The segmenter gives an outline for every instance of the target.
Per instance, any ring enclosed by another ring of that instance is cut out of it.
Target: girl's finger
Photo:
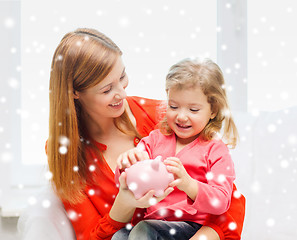
[[[181,163],[180,159],[176,157],[169,157],[165,160],[170,160],[175,162],[179,164]]]
[[[134,151],[129,151],[128,154],[128,158],[130,162],[132,165],[136,163],[137,161],[136,154],[138,153]]]
[[[174,174],[178,176],[180,175],[180,170],[179,166],[171,166],[167,165],[166,167],[167,171]]]
[[[174,187],[178,185],[181,181],[180,179],[177,179],[173,181],[169,184],[170,187]]]
[[[148,159],[148,157],[147,159],[145,153],[147,152],[141,151],[137,151],[135,155],[136,155],[137,161],[142,161]]]
[[[165,159],[167,160],[164,160],[164,164],[168,166],[172,166],[179,167],[180,165],[180,164],[176,162],[169,159]]]

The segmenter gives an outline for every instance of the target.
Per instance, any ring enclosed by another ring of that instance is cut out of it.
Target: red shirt
[[[87,159],[88,164],[92,164],[97,169],[92,174],[96,184],[86,187],[85,192],[86,197],[83,202],[73,206],[64,201],[65,210],[67,211],[73,226],[78,240],[83,240],[96,239],[100,240],[105,239],[110,239],[115,232],[123,227],[127,224],[125,223],[116,222],[109,217],[109,212],[113,204],[115,197],[118,192],[115,182],[115,177],[114,173],[106,162],[104,158],[101,160],[91,148],[87,148],[89,159]],[[243,196],[236,199],[232,198],[232,202],[229,210],[223,214],[223,219],[219,216],[210,216],[211,223],[208,222],[204,225],[208,225],[215,229],[223,240],[225,235],[231,238],[224,239],[240,239],[243,222],[245,206],[245,200]],[[136,97],[128,97],[127,100],[131,110],[136,120],[137,130],[143,137],[148,135],[155,127],[161,118],[159,112],[164,102],[160,101]],[[232,231],[228,229],[229,222],[236,222],[237,228]],[[106,150],[107,146],[96,142],[95,145],[102,151]],[[138,222],[142,218],[138,211],[136,211]]]

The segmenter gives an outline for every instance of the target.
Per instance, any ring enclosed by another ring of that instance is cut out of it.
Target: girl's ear
[[[79,99],[79,92],[75,90],[74,89],[73,94],[74,99]]]
[[[216,117],[217,113],[216,112],[212,112],[210,118],[213,119]]]
[[[217,107],[213,107],[212,112],[210,118],[213,119],[215,118],[218,112]]]

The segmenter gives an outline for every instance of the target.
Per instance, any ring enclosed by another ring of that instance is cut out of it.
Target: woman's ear
[[[79,92],[75,90],[74,89],[73,94],[74,99],[79,99]]]

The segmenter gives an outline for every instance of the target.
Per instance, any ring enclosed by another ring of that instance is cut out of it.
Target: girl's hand
[[[181,162],[179,158],[174,157],[170,157],[165,160],[164,159],[164,163],[167,167],[167,170],[175,175],[175,180],[170,183],[169,186],[171,187],[175,187],[175,186],[180,190],[185,192],[188,196],[194,200],[196,197],[198,190],[198,186],[195,180],[189,175]]]
[[[144,196],[139,199],[135,199],[134,194],[129,190],[127,185],[126,182],[126,174],[124,171],[120,176],[119,180],[120,184],[120,188],[118,196],[120,195],[122,201],[130,205],[130,207],[141,208],[147,208],[161,201],[162,200],[174,190],[173,187],[168,187],[165,191],[164,195],[160,197],[154,197],[155,191],[151,190],[144,195]]]
[[[134,164],[138,161],[143,161],[141,160],[149,159],[149,156],[147,152],[145,151],[139,150],[138,148],[134,148],[125,152],[118,157],[117,161],[117,165],[120,170],[124,170],[125,168],[129,167]]]

